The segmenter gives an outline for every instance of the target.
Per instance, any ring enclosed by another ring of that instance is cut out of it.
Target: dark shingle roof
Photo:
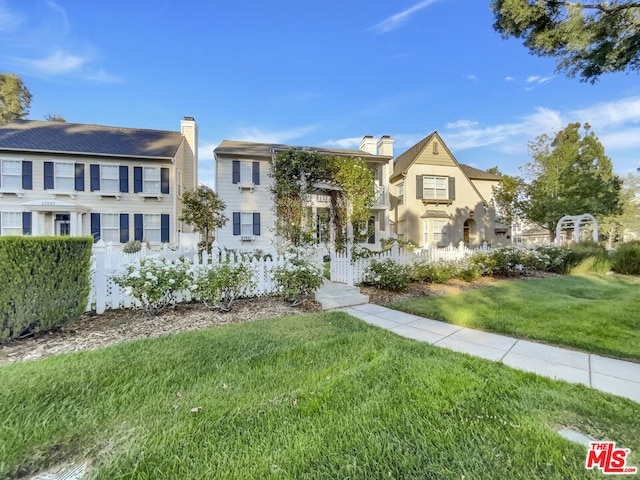
[[[233,155],[271,157],[272,151],[303,150],[329,155],[344,156],[349,156],[367,158],[381,158],[386,160],[392,157],[390,157],[370,154],[361,150],[347,149],[340,149],[320,147],[314,147],[294,146],[282,144],[275,144],[228,140],[223,140],[214,150],[214,154]]]
[[[44,121],[18,120],[0,127],[0,151],[52,152],[78,154],[91,154],[103,156],[124,156],[128,157],[169,158],[174,157],[183,140],[181,132],[126,128]]]
[[[436,134],[436,132],[434,132],[422,140],[397,157],[394,163],[393,172],[390,178],[394,178],[406,171],[420,153],[431,141]]]
[[[465,164],[460,164],[460,166],[465,173],[470,179],[481,180],[502,180],[502,177],[486,171],[475,168]]]

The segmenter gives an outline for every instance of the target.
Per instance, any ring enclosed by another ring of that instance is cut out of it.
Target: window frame
[[[449,177],[445,176],[423,175],[422,180],[423,185],[422,188],[422,200],[428,200],[445,201],[449,200]],[[437,183],[440,179],[444,184],[444,188],[439,189]],[[434,186],[431,188],[427,186],[428,180],[433,180]],[[437,192],[439,191],[443,192],[443,197],[438,197]]]
[[[146,194],[161,195],[162,193],[162,174],[161,167],[150,167],[142,166],[142,193]],[[157,172],[157,190],[151,190],[148,186],[148,182],[156,182],[156,180],[150,180],[146,178],[146,172],[151,171]]]
[[[398,203],[398,205],[403,205],[404,203],[404,182],[403,182],[396,184],[396,191]]]
[[[99,164],[100,172],[100,189],[99,191],[103,194],[120,194],[120,165],[103,164]],[[104,169],[115,169],[115,178],[108,178],[104,176]],[[105,182],[115,182],[115,189],[105,189]]]
[[[7,158],[2,158],[0,161],[0,188],[4,190],[13,191],[17,191],[22,190],[22,160],[13,159]],[[4,166],[8,163],[14,163],[18,164],[18,174],[8,174],[4,172]],[[12,178],[17,177],[16,186],[11,185],[7,185],[5,179],[7,177]]]
[[[5,236],[23,236],[23,213],[16,211],[2,211],[0,214],[0,235]],[[14,215],[18,220],[19,226],[13,225],[9,227],[5,226],[5,218],[10,215]],[[13,230],[17,230],[17,233],[6,233],[7,229]]]
[[[67,192],[75,192],[75,162],[58,161],[54,161],[53,164],[54,164],[53,169],[54,191]],[[61,175],[58,170],[61,166],[70,167],[71,171],[71,175]],[[70,188],[60,187],[64,180],[70,182]]]
[[[162,214],[143,214],[143,238],[150,243],[157,244],[162,244]],[[149,225],[149,220],[151,220],[151,216],[157,218],[157,227]],[[155,232],[157,229],[157,239],[149,237],[149,231]]]
[[[102,213],[100,221],[100,237],[105,243],[109,242],[116,243],[120,243],[120,213]],[[115,225],[107,225],[106,219],[114,216],[115,220]],[[107,234],[108,232],[113,238],[111,240]]]

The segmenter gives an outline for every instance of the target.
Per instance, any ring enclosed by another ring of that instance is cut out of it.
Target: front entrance
[[[477,223],[472,219],[468,219],[464,222],[463,231],[463,240],[465,244],[470,247],[478,242],[477,233]]]
[[[71,232],[70,221],[70,214],[55,214],[55,219],[54,224],[55,232],[54,230],[56,236],[69,236]]]

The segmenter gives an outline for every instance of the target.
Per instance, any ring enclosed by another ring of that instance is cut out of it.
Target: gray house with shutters
[[[0,235],[50,235],[93,236],[94,240],[122,244],[130,240],[148,241],[152,245],[177,241],[178,232],[190,232],[190,228],[179,221],[182,209],[181,195],[184,190],[194,189],[197,184],[197,125],[192,117],[184,117],[180,131],[164,131],[54,122],[19,120],[0,127]]]

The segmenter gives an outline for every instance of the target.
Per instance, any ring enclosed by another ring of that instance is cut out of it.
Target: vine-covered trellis
[[[353,240],[357,243],[367,238],[370,233],[359,225],[366,225],[370,215],[370,209],[374,201],[374,173],[361,158],[335,156],[300,150],[289,150],[276,154],[272,160],[270,174],[274,180],[271,190],[273,195],[277,218],[276,231],[278,235],[294,245],[305,245],[317,241],[312,219],[309,218],[309,211],[305,204],[309,194],[319,193],[329,196],[331,200],[330,213],[334,231],[334,247],[338,250],[344,250],[348,241],[348,221],[353,225]]]

